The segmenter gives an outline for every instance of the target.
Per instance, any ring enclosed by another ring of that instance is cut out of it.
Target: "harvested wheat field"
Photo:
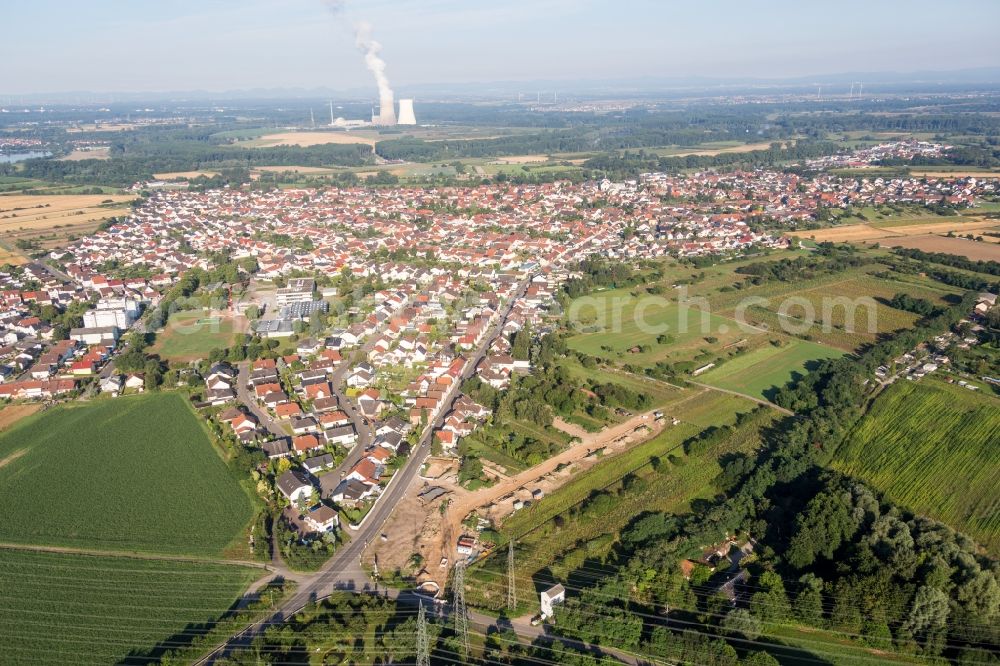
[[[290,145],[304,147],[327,144],[365,144],[373,147],[378,138],[378,133],[369,132],[321,131],[317,132],[305,131],[290,131],[261,136],[252,143],[257,147],[267,147],[281,145]]]
[[[12,251],[0,246],[0,266],[7,264],[14,265],[19,265],[27,263],[27,259],[19,253]]]
[[[894,238],[883,242],[882,244],[888,246],[922,250],[926,252],[941,252],[965,257],[971,260],[1000,261],[1000,245],[993,243],[975,241],[962,238],[933,235],[923,235],[919,236],[908,236],[900,238]]]
[[[105,195],[10,195],[0,196],[0,233],[8,233],[20,230],[42,230],[57,227],[77,226],[102,220],[122,214],[126,209],[120,205],[113,206],[110,204],[124,204],[136,197],[129,195]]]
[[[74,127],[67,128],[67,133],[93,132],[96,131],[116,132],[134,130],[137,126],[133,123],[117,123],[119,124],[103,123],[100,124],[92,123],[90,124],[80,124]]]
[[[932,170],[910,169],[911,176],[917,177],[938,178],[956,178],[973,177],[985,179],[1000,179],[1000,172],[978,171],[964,171]]]
[[[496,164],[528,164],[546,162],[549,158],[545,155],[521,155],[519,156],[513,156],[498,158],[492,162]]]
[[[324,167],[306,166],[260,166],[253,169],[254,172],[268,172],[275,173],[292,172],[302,174],[326,174],[337,173],[336,169]]]
[[[184,171],[157,173],[153,174],[155,178],[162,180],[193,179],[202,176],[209,178],[219,175],[217,172],[213,171],[197,170],[191,171]]]
[[[110,158],[110,147],[103,147],[89,150],[74,150],[64,157],[59,158],[60,161],[78,161],[94,159],[105,160]]]
[[[770,142],[761,142],[757,143],[714,149],[702,149],[671,153],[668,157],[705,156],[715,156],[726,153],[742,153],[763,150],[770,148]]]
[[[920,236],[932,234],[944,234],[950,231],[957,233],[978,233],[998,226],[998,220],[972,220],[962,217],[956,217],[953,221],[918,224],[902,224],[898,226],[877,227],[869,224],[854,224],[821,229],[792,231],[791,234],[799,237],[813,239],[819,242],[829,241],[834,242],[864,242],[913,236]]]

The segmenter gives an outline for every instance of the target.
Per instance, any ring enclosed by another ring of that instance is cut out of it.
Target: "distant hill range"
[[[554,92],[559,98],[630,97],[671,97],[704,93],[718,94],[790,93],[814,90],[821,85],[828,94],[846,93],[854,82],[863,82],[866,93],[943,92],[976,89],[1000,89],[1000,67],[951,70],[849,72],[780,78],[756,77],[636,77],[612,79],[539,80],[402,84],[396,88],[397,96],[439,100],[484,99],[512,99],[522,92],[527,102],[540,93],[543,101],[551,100]],[[204,101],[218,104],[228,100],[303,99],[371,99],[372,91],[367,86],[337,90],[323,87],[310,88],[260,88],[220,91],[197,90],[152,92],[116,92],[70,91],[14,96],[0,90],[0,104],[36,104],[177,101]]]

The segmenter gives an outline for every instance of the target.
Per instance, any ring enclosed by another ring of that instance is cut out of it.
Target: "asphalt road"
[[[476,366],[486,356],[493,341],[500,333],[516,301],[523,296],[530,281],[530,276],[519,284],[515,294],[508,302],[493,328],[470,358],[447,404],[427,427],[404,467],[398,471],[352,538],[317,572],[300,580],[295,594],[284,602],[272,615],[243,629],[199,663],[209,664],[239,648],[246,647],[267,627],[283,623],[310,602],[324,597],[338,590],[364,592],[374,592],[377,588],[360,565],[361,555],[371,540],[377,537],[386,521],[420,470],[430,450],[433,433],[443,422],[460,392],[456,388],[474,374]]]

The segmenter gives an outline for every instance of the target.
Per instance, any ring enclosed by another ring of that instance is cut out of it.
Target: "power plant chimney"
[[[381,92],[379,103],[379,112],[377,117],[373,118],[373,124],[380,126],[394,126],[397,122],[396,120],[394,98],[392,91],[386,91]]]
[[[399,125],[416,125],[416,122],[413,105],[413,99],[399,99],[399,113],[397,121]]]

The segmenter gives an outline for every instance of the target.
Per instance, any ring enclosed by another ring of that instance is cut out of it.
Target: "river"
[[[43,158],[51,156],[51,152],[37,151],[25,151],[27,152],[0,153],[0,164],[7,164],[14,163],[30,159]]]

